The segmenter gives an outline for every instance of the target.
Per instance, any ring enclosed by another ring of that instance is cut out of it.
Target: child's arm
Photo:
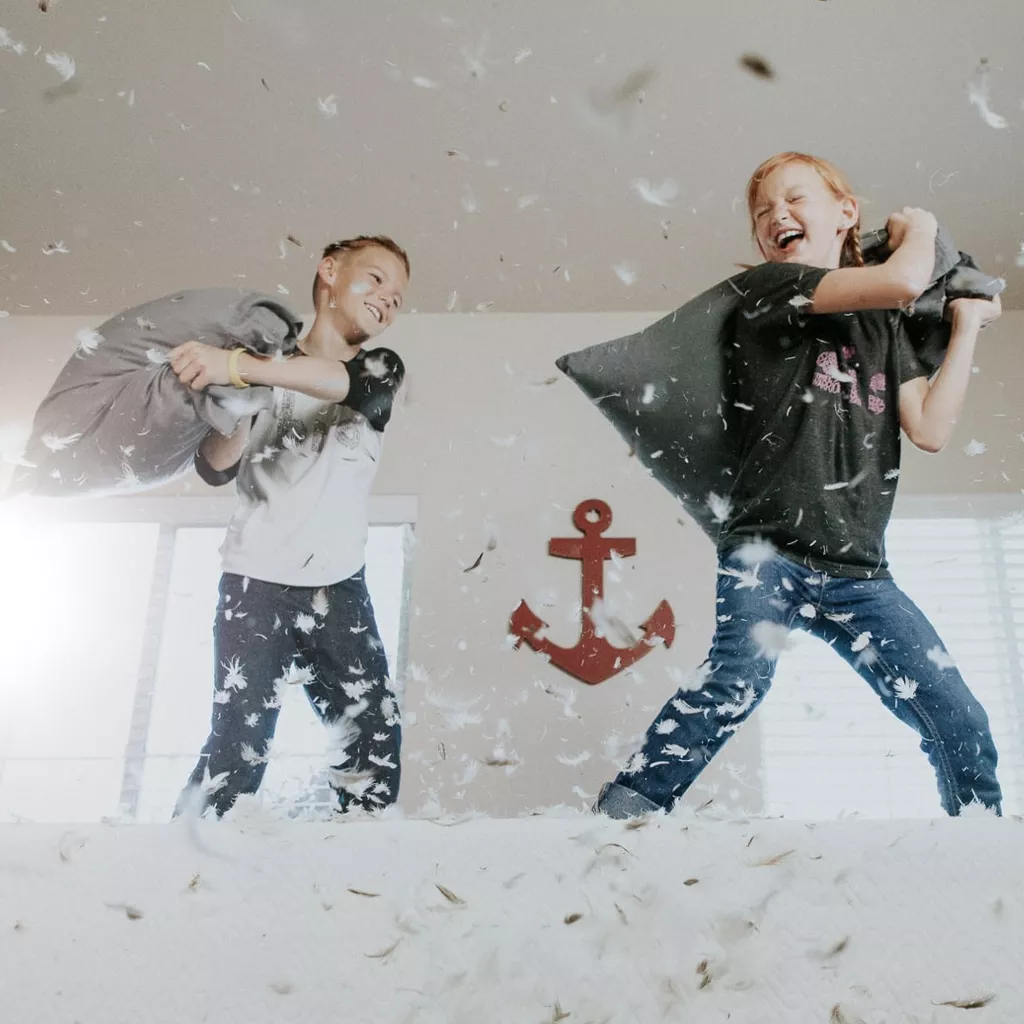
[[[890,244],[896,249],[884,263],[867,267],[836,268],[823,277],[812,297],[812,311],[819,314],[853,312],[858,310],[900,308],[911,304],[928,288],[934,268],[937,223],[933,215],[921,209],[905,208],[903,212],[889,217]]]
[[[263,358],[245,352],[238,357],[237,372],[245,383],[289,389],[327,402],[340,402],[348,395],[350,381],[348,370],[343,362],[301,355],[280,359]],[[191,340],[168,353],[172,368],[182,383],[198,391],[210,385],[227,385],[231,383],[229,364],[232,352]]]
[[[205,436],[198,449],[195,460],[195,469],[200,478],[212,486],[222,486],[235,478],[242,454],[250,435],[252,420],[246,417],[239,425],[232,435],[226,436],[212,430]]]
[[[998,295],[994,300],[976,299],[958,299],[949,303],[952,317],[952,332],[949,347],[939,371],[931,381],[926,377],[918,377],[903,384],[899,391],[899,415],[901,427],[915,446],[930,453],[937,453],[949,442],[963,406],[972,370],[974,350],[980,329],[998,318],[1001,313],[1001,304]]]

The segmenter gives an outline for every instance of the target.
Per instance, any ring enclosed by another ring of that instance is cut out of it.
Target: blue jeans
[[[721,555],[717,585],[717,626],[709,658],[701,668],[702,686],[697,691],[680,690],[663,708],[647,732],[643,746],[611,784],[604,787],[595,809],[612,817],[628,817],[674,806],[717,752],[767,694],[774,675],[779,650],[788,631],[800,628],[830,644],[871,686],[889,710],[921,735],[921,747],[935,770],[942,807],[950,815],[957,815],[962,807],[974,801],[1000,812],[1001,792],[996,776],[997,755],[986,713],[954,667],[942,667],[927,654],[944,646],[926,617],[891,579],[828,578],[778,555],[749,567],[734,552]]]

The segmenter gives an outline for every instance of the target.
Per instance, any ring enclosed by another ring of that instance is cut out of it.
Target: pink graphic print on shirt
[[[857,377],[855,365],[851,365],[856,358],[857,352],[855,346],[843,346],[842,353],[844,363],[852,369],[841,369],[839,365],[838,353],[834,350],[822,352],[816,360],[817,369],[812,380],[812,386],[827,393],[842,396],[850,404],[864,406]],[[885,411],[884,397],[886,381],[884,373],[877,373],[871,376],[869,387],[868,408],[871,413],[877,414]]]

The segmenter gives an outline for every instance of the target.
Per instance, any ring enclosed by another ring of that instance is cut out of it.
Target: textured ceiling
[[[864,225],[879,226],[891,210],[908,204],[932,208],[964,249],[1009,281],[1006,306],[1024,306],[1024,270],[1016,265],[1024,236],[1024,6],[1017,0],[717,0],[640,0],[631,4],[601,0],[428,0],[357,3],[338,0],[48,0],[5,0],[0,15],[0,153],[0,309],[15,313],[106,313],[179,288],[244,282],[261,291],[286,290],[303,310],[319,244],[359,232],[389,232],[408,248],[413,262],[411,309],[523,311],[657,310],[671,308],[753,258],[741,199],[746,178],[759,160],[780,149],[802,148],[830,157],[847,170],[863,199]],[[987,60],[991,115],[969,97],[981,60]],[[744,54],[758,55],[775,71],[771,79],[740,66]],[[74,58],[75,74],[64,84],[55,52]]]

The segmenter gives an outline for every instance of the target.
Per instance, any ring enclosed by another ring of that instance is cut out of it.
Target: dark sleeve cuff
[[[240,461],[224,470],[213,469],[200,450],[195,454],[194,466],[198,476],[207,484],[213,486],[222,486],[228,484],[237,477]]]

